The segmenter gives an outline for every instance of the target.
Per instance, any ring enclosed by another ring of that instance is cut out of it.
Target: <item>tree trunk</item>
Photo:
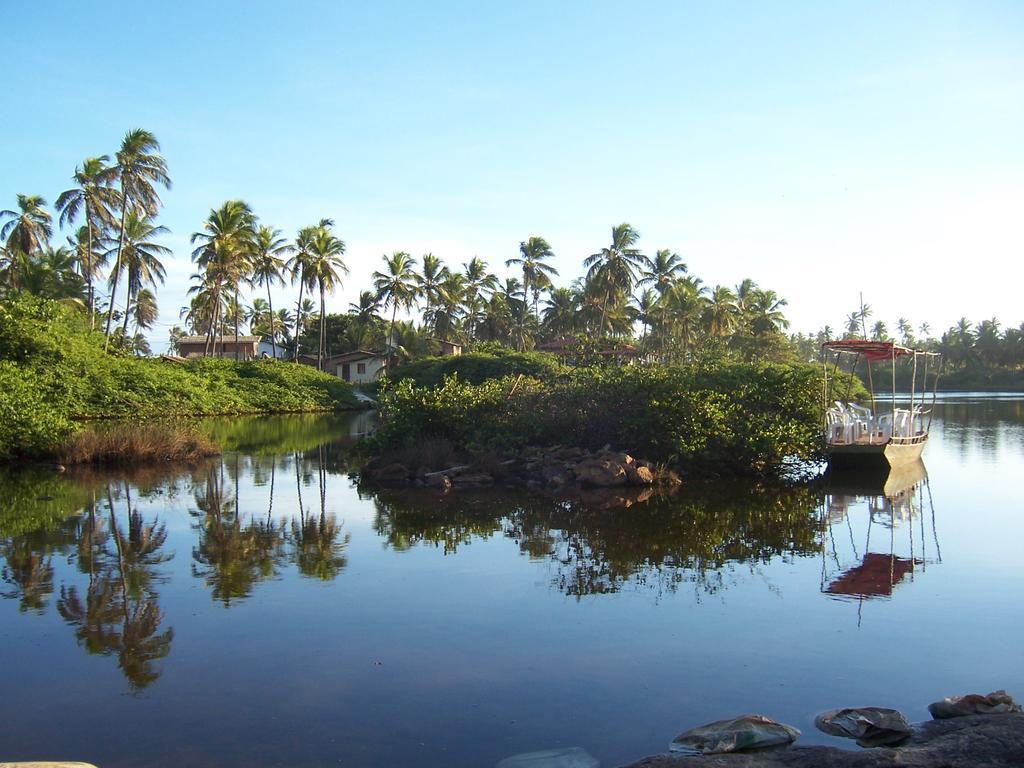
[[[396,322],[397,306],[397,301],[395,301],[393,305],[393,313],[390,330],[388,344],[389,347],[387,357],[388,361],[390,362],[391,357],[394,353],[396,346],[394,338],[394,330]]]
[[[324,371],[324,357],[325,331],[325,287],[322,278],[319,282],[320,302],[321,311],[320,316],[319,344],[318,359],[318,370]]]
[[[238,287],[236,282],[234,294],[234,300],[235,302],[233,310],[234,328],[234,334],[235,348],[234,353],[235,361],[239,362],[239,316],[240,312]]]
[[[118,282],[121,269],[121,253],[124,241],[124,230],[128,200],[125,196],[123,181],[121,187],[121,207],[122,205],[119,239],[113,274],[113,280],[111,288],[105,332],[105,342],[104,349],[108,349],[110,332]]]
[[[133,295],[131,284],[129,282],[128,291],[126,298],[126,305],[124,314],[122,330],[124,335],[126,336]]]
[[[270,283],[268,280],[267,287],[269,312],[270,314],[270,326],[273,356],[275,360],[277,359],[276,338],[275,322],[270,289]]]
[[[302,308],[302,300],[304,285],[304,281],[300,279],[300,291],[297,304],[297,308],[295,324],[295,329],[294,352],[293,351],[294,362],[298,363],[300,330],[302,315],[301,306]]]
[[[95,307],[92,268],[93,242],[93,229],[89,209],[88,202],[86,199],[85,210],[85,214],[87,222],[87,235],[86,274],[88,298],[88,308],[90,320],[90,330],[95,330]]]

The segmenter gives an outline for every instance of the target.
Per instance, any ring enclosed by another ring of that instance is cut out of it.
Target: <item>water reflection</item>
[[[821,591],[831,597],[858,601],[892,597],[897,586],[905,581],[913,581],[917,572],[942,561],[935,524],[935,511],[926,468],[921,460],[893,470],[886,476],[876,477],[836,473],[827,478],[821,510],[822,520],[827,532],[821,551],[822,564]],[[934,553],[929,553],[928,537],[934,543]],[[926,517],[930,520],[930,535],[926,531]]]
[[[132,690],[142,690],[157,680],[176,634],[159,603],[178,546],[191,556],[172,573],[179,591],[189,577],[199,581],[212,601],[228,610],[249,598],[261,584],[292,577],[331,582],[347,569],[353,536],[327,503],[351,470],[347,424],[298,421],[298,427],[277,420],[241,421],[238,431],[220,436],[253,452],[234,452],[192,468],[111,475],[93,472],[52,475],[0,475],[0,494],[13,500],[22,513],[0,515],[0,551],[3,561],[1,597],[17,601],[20,613],[45,615],[56,591],[55,611],[73,631],[78,644],[89,654],[113,656]],[[874,546],[895,539],[896,528],[920,521],[922,483],[916,479],[910,493],[883,488],[872,496],[835,486],[745,486],[735,483],[689,488],[669,496],[649,489],[586,494],[566,499],[518,490],[436,493],[421,490],[357,491],[373,510],[371,532],[394,554],[425,546],[453,557],[475,542],[503,540],[545,573],[548,588],[577,600],[630,590],[653,593],[655,600],[684,589],[698,602],[754,575],[765,578],[770,563],[822,557],[822,591],[830,596],[862,599],[891,594],[894,586],[931,562],[921,536],[910,538],[910,555]],[[855,511],[867,504],[867,537],[852,534]],[[852,555],[836,547],[840,527],[851,533]],[[190,523],[169,537],[167,518]],[[259,451],[252,446],[265,438],[275,450]],[[336,439],[309,447],[329,433]]]
[[[89,654],[117,656],[119,667],[133,690],[141,690],[157,680],[161,674],[155,663],[169,654],[174,632],[169,626],[161,631],[165,616],[159,606],[156,585],[166,580],[160,566],[173,558],[173,553],[162,551],[167,537],[166,526],[156,517],[147,522],[132,503],[131,486],[125,481],[118,494],[109,482],[106,487],[108,530],[98,515],[96,504],[90,504],[84,520],[77,521],[78,538],[75,544],[79,570],[87,575],[88,581],[83,595],[77,584],[62,584],[56,611],[75,631],[76,640]],[[115,495],[121,496],[126,525],[119,524]]]
[[[525,556],[547,562],[552,568],[551,586],[572,597],[615,593],[627,588],[652,589],[658,593],[671,592],[687,583],[697,595],[719,592],[735,575],[730,569],[741,564],[752,572],[776,556],[787,558],[819,551],[818,496],[811,487],[745,487],[729,484],[685,492],[669,497],[653,495],[624,509],[618,494],[613,494],[614,504],[601,503],[602,494],[568,499],[505,493],[426,495],[421,491],[382,491],[375,496],[375,529],[393,549],[401,551],[421,543],[441,548],[449,555],[475,540],[501,535],[515,541]]]

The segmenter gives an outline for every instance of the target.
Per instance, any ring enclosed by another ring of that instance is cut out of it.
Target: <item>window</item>
[[[365,374],[366,372],[366,364],[364,363],[357,363],[357,373],[360,374]]]

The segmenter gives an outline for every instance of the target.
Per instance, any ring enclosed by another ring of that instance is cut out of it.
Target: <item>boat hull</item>
[[[928,435],[921,435],[911,439],[891,440],[885,443],[873,443],[829,444],[826,449],[830,465],[847,468],[898,467],[920,461]]]

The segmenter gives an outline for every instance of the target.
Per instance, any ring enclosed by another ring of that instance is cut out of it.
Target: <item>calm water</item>
[[[812,726],[813,714],[828,707],[869,704],[899,707],[912,719],[926,719],[925,704],[943,695],[1000,688],[1024,697],[1024,579],[1021,480],[1024,475],[1024,399],[951,397],[940,403],[926,457],[928,479],[892,503],[865,487],[769,491],[722,486],[616,508],[608,499],[562,502],[522,493],[370,494],[348,477],[349,436],[367,426],[338,419],[294,418],[213,425],[229,452],[210,464],[173,476],[8,474],[0,486],[0,759],[80,759],[110,766],[489,766],[516,753],[566,746],[582,747],[608,768],[661,750],[684,727],[756,710],[802,728],[805,742],[831,743]]]

